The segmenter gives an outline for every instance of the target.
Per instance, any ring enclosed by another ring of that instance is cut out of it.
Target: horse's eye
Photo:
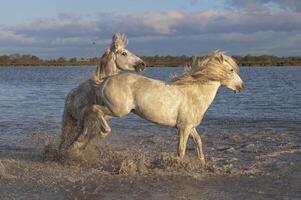
[[[127,56],[127,53],[126,52],[122,52],[121,55],[123,56]]]
[[[229,70],[232,72],[234,72],[234,69]]]

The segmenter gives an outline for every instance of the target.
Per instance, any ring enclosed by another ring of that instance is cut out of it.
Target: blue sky
[[[220,0],[215,1],[205,0],[200,1],[196,0],[125,0],[86,0],[88,1],[80,0],[11,0],[1,0],[0,23],[21,23],[28,20],[34,20],[35,18],[46,17],[55,17],[62,13],[76,13],[84,15],[91,15],[101,12],[106,12],[118,14],[122,14],[141,13],[151,11],[185,10],[189,11],[207,9],[213,7],[218,7],[222,5]]]
[[[32,54],[47,58],[63,56],[68,57],[86,57],[99,56],[109,44],[113,33],[117,31],[125,32],[129,38],[129,49],[140,55],[199,55],[215,49],[225,50],[231,54],[242,55],[251,54],[258,55],[262,54],[285,55],[301,55],[301,0],[295,0],[165,0],[112,0],[108,1],[96,0],[25,0],[0,0],[1,5],[0,14],[0,54],[8,54],[21,53]]]

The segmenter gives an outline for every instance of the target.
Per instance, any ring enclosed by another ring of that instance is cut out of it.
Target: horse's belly
[[[148,112],[151,110],[146,111],[136,110],[136,108],[133,112],[143,118],[154,123],[162,125],[174,127],[176,125],[177,115],[175,114],[166,114],[166,111],[165,114],[160,112]]]
[[[135,108],[135,112],[143,118],[158,124],[169,126],[175,126],[177,122],[178,110],[178,102],[176,101],[164,101],[164,99],[160,99],[156,98],[158,99],[148,99],[148,101],[141,101],[137,103]]]
[[[159,82],[152,83],[146,84],[135,93],[135,102],[134,100],[135,108],[135,112],[143,118],[158,124],[170,126],[175,126],[177,122],[178,111],[181,100],[181,94],[176,90]]]

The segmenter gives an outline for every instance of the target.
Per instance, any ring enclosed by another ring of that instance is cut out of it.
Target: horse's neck
[[[213,101],[221,84],[219,82],[211,81],[211,82],[195,84],[189,86],[188,84],[187,89],[187,93],[189,96],[189,98],[193,99],[194,105],[197,107],[194,109],[199,110],[200,108],[201,115],[205,113],[208,108]]]
[[[120,72],[120,70],[119,70],[114,66],[106,66],[105,70],[104,71],[103,77],[106,77],[114,75]]]
[[[210,105],[213,101],[221,84],[219,83],[221,82],[210,82],[208,83],[203,85],[199,85],[199,88],[203,95],[204,100],[204,104],[206,107],[206,111]]]
[[[102,79],[108,76],[111,76],[116,74],[120,72],[120,71],[116,66],[115,62],[113,60],[111,61],[106,62],[108,63],[103,63],[97,71],[97,77],[100,79]]]

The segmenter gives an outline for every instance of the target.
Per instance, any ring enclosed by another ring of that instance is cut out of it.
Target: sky
[[[69,57],[91,57],[100,56],[110,44],[112,35],[116,32],[123,32],[128,36],[129,44],[127,48],[138,55],[203,55],[214,49],[219,49],[227,52],[232,55],[258,55],[301,56],[301,0],[176,0],[71,0],[0,0],[0,55],[7,54],[32,54],[44,58]]]

